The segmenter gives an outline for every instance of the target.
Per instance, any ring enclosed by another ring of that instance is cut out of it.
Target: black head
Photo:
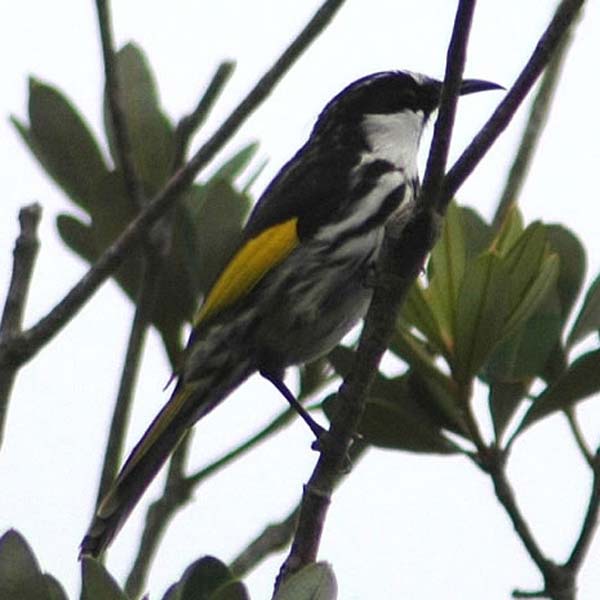
[[[329,102],[319,117],[316,128],[326,128],[330,125],[351,125],[360,121],[365,114],[391,114],[409,110],[423,113],[424,122],[439,105],[442,82],[424,75],[407,71],[387,71],[368,75],[350,84]],[[463,81],[460,90],[461,95],[502,88],[497,84],[481,80],[468,79]]]

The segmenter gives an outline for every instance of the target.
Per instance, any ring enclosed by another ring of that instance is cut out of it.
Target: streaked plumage
[[[367,311],[372,292],[365,280],[377,261],[386,222],[392,213],[406,221],[413,215],[418,187],[417,151],[424,125],[439,101],[441,83],[421,75],[397,71],[379,73],[360,79],[346,88],[324,108],[307,142],[283,168],[263,193],[248,222],[239,248],[208,295],[195,320],[176,388],[170,399],[131,454],[108,495],[101,504],[81,546],[82,554],[97,555],[106,548],[184,432],[225,398],[236,387],[255,371],[282,375],[286,367],[313,359],[329,351]],[[462,94],[497,87],[490,83],[465,80]]]

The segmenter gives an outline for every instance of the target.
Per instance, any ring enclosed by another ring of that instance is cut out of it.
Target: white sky
[[[319,557],[333,563],[343,600],[374,598],[506,599],[514,587],[538,589],[540,579],[493,494],[490,482],[465,460],[374,451],[355,470],[334,498]],[[117,386],[132,310],[114,284],[108,283],[49,347],[45,348],[19,375],[10,408],[0,463],[0,531],[15,526],[27,537],[44,569],[58,577],[73,597],[78,589],[77,547],[91,514],[107,427]],[[10,112],[26,118],[27,75],[31,74],[62,87],[101,136],[102,71],[93,3],[68,0],[55,4],[26,0],[13,4],[0,25],[2,92],[0,96],[0,158],[3,188],[0,222],[0,290],[6,291],[19,206],[35,200],[43,204],[42,240],[26,320],[29,325],[49,310],[85,271],[85,265],[62,245],[54,229],[56,214],[73,208],[41,171],[6,121]],[[390,0],[350,0],[329,29],[291,71],[266,104],[247,123],[224,155],[252,139],[261,141],[259,161],[271,161],[256,187],[257,193],[304,140],[321,106],[347,83],[364,74],[388,68],[405,68],[441,76],[455,3],[442,0],[397,3]],[[208,126],[212,131],[308,18],[318,2],[232,1],[208,4],[181,0],[172,3],[134,0],[114,3],[114,25],[119,45],[133,39],[144,48],[156,73],[164,105],[174,120],[192,107],[220,59],[235,58],[239,66]],[[156,599],[195,557],[211,553],[227,561],[267,524],[283,517],[295,502],[317,458],[309,449],[310,433],[298,423],[198,490],[195,501],[177,516],[165,539],[151,575],[149,588]],[[600,12],[598,3],[590,3],[570,56],[542,146],[521,199],[525,218],[564,222],[582,237],[589,251],[588,281],[599,272],[600,247],[597,182],[600,91],[596,66],[599,49]],[[591,481],[560,418],[551,418],[534,427],[516,446],[509,469],[521,506],[544,550],[557,561],[565,558],[578,531]],[[549,19],[554,0],[480,2],[474,26],[466,75],[510,85]],[[227,449],[282,408],[282,401],[266,382],[251,381],[199,427],[190,463],[198,467]],[[522,113],[460,193],[459,199],[490,216],[521,128]],[[134,443],[167,397],[161,391],[170,371],[156,335],[149,336],[128,447]],[[138,539],[147,502],[159,492],[154,485],[111,549],[108,566],[119,579],[125,574]],[[490,113],[500,95],[487,93],[461,100],[453,157]],[[580,579],[581,600],[600,596],[600,542],[595,541]],[[278,555],[246,579],[254,598],[268,598],[282,557]],[[582,406],[582,421],[591,444],[599,443],[600,420],[594,399]]]

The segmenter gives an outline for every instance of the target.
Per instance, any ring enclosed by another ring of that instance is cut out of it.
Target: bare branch
[[[11,339],[20,333],[21,329],[26,302],[39,245],[37,231],[41,216],[41,207],[37,204],[32,204],[21,209],[19,213],[20,233],[15,243],[13,254],[13,266],[11,278],[0,323],[0,343],[10,343]],[[4,426],[11,392],[19,365],[8,363],[0,364],[0,446],[2,445]]]
[[[526,126],[519,144],[517,153],[511,167],[493,219],[493,228],[498,229],[509,209],[518,202],[520,192],[525,181],[548,117],[565,60],[573,38],[572,31],[575,25],[576,19],[570,26],[553,55],[551,60],[544,72],[539,88],[531,106]]]
[[[0,343],[0,366],[11,361],[21,365],[28,360],[57,334],[107,278],[111,276],[127,254],[140,240],[156,220],[166,213],[183,191],[189,186],[200,171],[238,130],[241,125],[248,117],[268,96],[272,90],[303,52],[326,27],[340,7],[344,4],[344,0],[326,0],[306,26],[206,143],[198,150],[187,164],[176,172],[150,203],[130,224],[113,244],[105,250],[94,265],[52,310],[35,325],[10,343]]]
[[[454,196],[458,190],[496,140],[508,125],[519,107],[551,59],[560,44],[563,37],[579,14],[585,0],[562,0],[551,22],[538,42],[532,55],[512,87],[492,115],[486,124],[465,150],[447,174],[440,200],[447,204]]]
[[[348,450],[359,423],[369,389],[377,371],[379,363],[393,335],[397,311],[421,268],[438,234],[439,223],[430,201],[400,233],[390,227],[378,264],[378,278],[370,308],[366,318],[355,359],[354,368],[339,390],[339,411],[332,421],[328,439],[323,440],[320,458],[304,490],[298,524],[291,550],[280,570],[276,584],[276,590],[288,576],[316,559],[325,520],[337,474],[344,469]],[[472,4],[471,0],[463,0],[458,7],[448,60],[464,61],[464,48],[467,42]],[[432,173],[441,167],[443,173],[445,161],[443,147],[446,141],[438,141],[442,148],[438,157],[431,164],[429,178],[435,177]],[[451,110],[453,80],[447,94],[445,111]],[[462,71],[459,67],[450,71],[460,84]],[[436,132],[438,139],[451,133],[437,127]],[[430,194],[436,195],[433,182],[429,186]],[[451,116],[444,127],[451,127]]]
[[[219,65],[214,75],[205,92],[199,101],[195,109],[191,113],[180,120],[175,131],[175,146],[174,171],[183,165],[190,141],[193,135],[205,120],[232,74],[235,66],[233,62],[225,61]]]

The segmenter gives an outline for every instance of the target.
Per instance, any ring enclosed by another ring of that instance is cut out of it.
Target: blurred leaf
[[[323,562],[308,565],[287,579],[278,591],[273,600],[335,600],[337,597],[337,582],[333,571],[330,565]]]
[[[215,558],[210,556],[206,556],[196,561],[186,568],[180,582],[180,591],[179,600],[212,600],[215,592],[225,585],[235,581],[233,576],[225,564]]]
[[[153,75],[143,51],[136,45],[129,43],[120,50],[116,56],[122,103],[122,108],[124,112],[134,161],[139,175],[145,187],[146,194],[150,196],[157,192],[170,175],[173,162],[175,146],[173,127],[161,109]],[[108,142],[115,165],[120,166],[113,125],[108,109],[108,103],[105,96],[104,111],[104,120]]]
[[[220,587],[211,595],[209,600],[250,600],[250,596],[246,588],[242,582],[238,581],[232,581]],[[194,600],[196,599],[191,597],[187,600]],[[185,598],[181,600],[186,600]]]
[[[218,169],[211,178],[212,181],[224,180],[230,182],[234,181],[248,165],[257,152],[259,144],[255,142],[249,144],[244,147],[222,165]]]
[[[56,578],[49,574],[45,573],[43,575],[47,587],[49,600],[68,600],[66,593],[61,585]]]
[[[29,85],[29,111],[30,125],[29,129],[16,118],[12,117],[12,123],[48,174],[76,204],[86,210],[96,198],[96,185],[98,180],[106,174],[107,168],[97,143],[86,123],[77,111],[58,89],[31,78]]]
[[[74,252],[90,263],[94,262],[98,256],[98,252],[94,238],[93,228],[69,214],[59,214],[56,221],[59,234],[64,243]]]
[[[415,326],[425,337],[429,343],[436,349],[436,351],[444,356],[448,356],[451,346],[451,342],[446,336],[445,338],[439,323],[426,295],[426,291],[421,287],[421,283],[417,280],[412,286],[402,307],[401,312],[402,319],[407,322],[407,324]]]
[[[434,315],[435,320],[443,338],[450,341],[446,344],[451,345],[454,337],[455,308],[465,268],[466,255],[465,244],[465,238],[461,216],[461,210],[455,203],[451,203],[448,208],[441,235],[431,254],[429,271],[430,275],[429,285],[424,294]]]
[[[571,231],[560,225],[553,224],[546,226],[546,234],[552,251],[558,254],[560,261],[560,269],[557,282],[557,290],[559,294],[562,311],[561,312],[563,321],[567,319],[581,290],[586,270],[586,259],[585,250],[579,240]]]
[[[196,253],[187,258],[193,262],[194,278],[198,290],[207,291],[240,242],[243,225],[251,203],[250,198],[235,190],[230,183],[221,179],[213,179],[202,187],[196,186],[190,189],[183,199],[190,213],[190,217],[195,227],[195,241]]]
[[[455,379],[460,382],[467,382],[476,375],[501,337],[509,309],[508,299],[510,279],[502,260],[494,254],[484,254],[474,261],[465,272],[457,304],[456,325],[456,336],[452,368]]]
[[[461,207],[462,212],[461,216],[465,238],[465,247],[467,259],[471,260],[475,258],[489,247],[493,239],[494,231],[483,219],[476,211],[468,207]]]
[[[518,407],[524,399],[529,388],[529,384],[523,381],[507,382],[496,381],[490,385],[489,394],[489,403],[494,429],[496,441],[500,442],[503,434]]]
[[[522,216],[516,205],[512,205],[507,213],[496,237],[492,244],[492,250],[502,256],[506,254],[513,246],[522,234],[524,228]]]
[[[569,408],[578,402],[600,391],[600,349],[585,354],[575,360],[557,381],[550,386],[535,400],[523,419],[519,427],[519,433],[533,423],[552,413]]]
[[[450,453],[456,451],[441,433],[441,427],[433,421],[422,405],[423,398],[417,396],[410,387],[408,374],[390,380],[378,373],[371,389],[359,427],[359,432],[367,442],[376,446],[417,452]],[[327,356],[336,370],[344,378],[354,366],[354,352],[339,345]],[[323,406],[326,415],[331,419],[337,410],[338,397],[334,394]]]
[[[36,559],[31,549],[21,534],[11,528],[0,539],[0,598],[5,599],[34,600],[53,600],[49,587],[42,574]]]
[[[590,334],[600,329],[600,274],[591,285],[586,294],[583,304],[569,335],[567,341],[567,347],[570,348]]]
[[[81,560],[82,570],[82,587],[81,600],[127,600],[127,596],[120,589],[118,585],[114,579],[100,562],[93,558],[85,557]]]

